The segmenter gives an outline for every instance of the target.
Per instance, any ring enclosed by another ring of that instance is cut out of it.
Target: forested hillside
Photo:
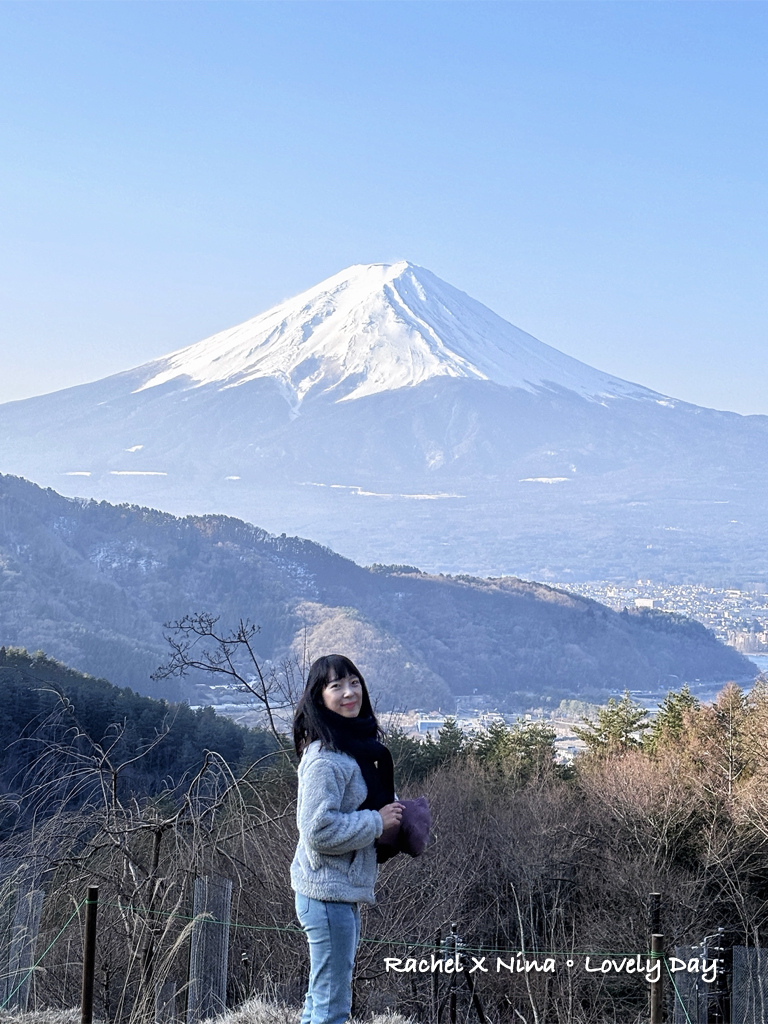
[[[87,766],[94,780],[106,780],[116,773],[117,796],[122,799],[134,795],[144,799],[182,784],[201,768],[207,751],[216,751],[235,772],[246,768],[277,747],[274,738],[263,732],[244,728],[206,708],[193,711],[186,704],[170,705],[72,670],[42,654],[32,655],[20,649],[0,647],[0,792],[4,795],[24,794],[27,798],[44,781],[46,806],[55,798],[56,787],[60,784],[61,751],[67,749],[71,767],[78,758],[81,773]],[[68,793],[79,792],[82,800],[87,795],[68,782]]]
[[[152,681],[149,676],[168,655],[162,624],[201,610],[220,617],[225,630],[244,617],[260,625],[256,650],[262,660],[276,664],[293,654],[316,656],[332,649],[345,651],[358,661],[384,707],[452,707],[452,695],[476,692],[493,694],[512,708],[577,696],[600,700],[612,691],[674,685],[696,678],[718,681],[750,678],[751,664],[693,621],[657,612],[614,612],[594,602],[541,585],[508,578],[433,577],[408,567],[362,567],[311,541],[274,535],[224,515],[180,518],[155,510],[66,498],[16,477],[0,476],[0,643],[41,650],[79,669],[158,697],[198,699],[175,680]]]

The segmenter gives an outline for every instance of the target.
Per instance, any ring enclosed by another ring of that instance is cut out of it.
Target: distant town
[[[554,584],[557,588],[595,600],[617,611],[627,607],[654,608],[683,615],[701,623],[714,632],[718,639],[747,655],[768,654],[768,585],[754,584],[750,590],[712,588],[701,585],[675,585],[654,583],[650,580],[637,580],[634,584],[622,586],[613,583],[599,582]]]

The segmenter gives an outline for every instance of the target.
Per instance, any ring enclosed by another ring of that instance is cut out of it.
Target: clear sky
[[[124,370],[233,325],[353,263],[407,259],[427,267],[543,341],[606,371],[701,405],[768,414],[767,200],[768,4],[747,2],[338,2],[59,2],[0,3],[0,402],[41,393]]]

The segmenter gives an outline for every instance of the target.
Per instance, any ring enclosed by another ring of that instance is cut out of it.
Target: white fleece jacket
[[[357,810],[368,794],[359,765],[350,755],[324,749],[318,740],[306,747],[299,764],[297,820],[299,840],[291,869],[291,883],[295,892],[324,901],[374,904],[373,892],[377,874],[376,852],[374,842],[382,834],[383,822],[378,810]]]

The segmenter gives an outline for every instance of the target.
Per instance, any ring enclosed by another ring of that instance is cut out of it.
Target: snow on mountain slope
[[[192,387],[213,384],[227,389],[257,378],[276,378],[294,408],[310,393],[331,392],[335,400],[349,400],[422,383],[433,377],[470,378],[530,390],[556,386],[596,400],[612,397],[660,398],[656,393],[601,372],[542,343],[424,269],[404,261],[393,264],[356,265],[248,321],[139,368],[147,374],[139,391],[186,378]]]
[[[424,269],[405,262],[352,267],[246,323],[143,366],[48,395],[0,405],[0,472],[20,475],[69,494],[149,506],[177,513],[225,513],[272,530],[308,536],[360,561],[410,564],[448,572],[514,573],[545,579],[656,576],[705,580],[721,565],[731,579],[768,580],[764,554],[768,532],[768,417],[744,417],[688,405],[598,371],[543,344]]]

